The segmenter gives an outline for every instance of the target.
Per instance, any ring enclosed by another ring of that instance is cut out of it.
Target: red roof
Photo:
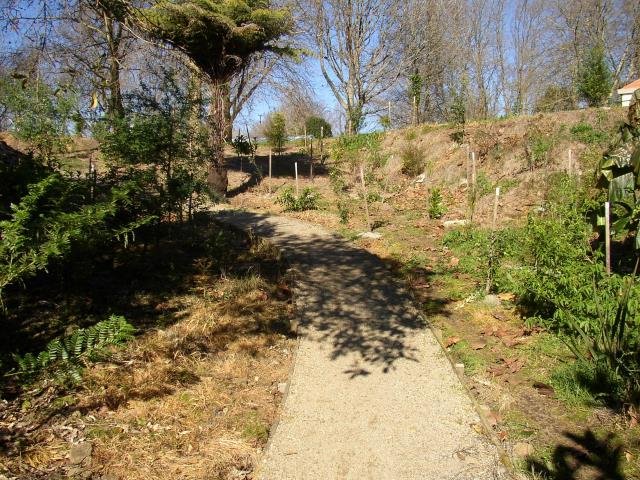
[[[618,94],[625,93],[633,93],[635,90],[640,89],[640,79],[638,79],[628,84],[622,87],[623,88],[618,89]]]

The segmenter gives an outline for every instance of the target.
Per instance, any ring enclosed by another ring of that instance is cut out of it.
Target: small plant
[[[78,329],[71,335],[52,340],[43,351],[36,355],[29,353],[23,356],[15,355],[14,359],[18,365],[17,374],[23,378],[28,379],[45,370],[52,372],[56,379],[62,383],[70,382],[76,384],[81,383],[81,373],[83,364],[104,352],[105,348],[111,345],[119,345],[132,338],[135,328],[120,316],[111,316],[108,320],[102,321],[91,327]]]
[[[548,135],[537,134],[530,137],[527,146],[527,157],[529,168],[531,169],[548,164],[548,155],[553,145],[553,140]]]
[[[435,188],[431,190],[428,201],[428,214],[430,218],[434,219],[438,219],[442,217],[447,211],[440,188]]]
[[[319,208],[320,195],[317,190],[309,187],[305,187],[299,196],[296,196],[293,187],[288,186],[283,189],[276,201],[283,206],[285,211],[296,211],[315,210]]]
[[[349,205],[350,205],[348,201],[340,200],[338,202],[338,213],[340,221],[340,223],[344,225],[348,224],[349,218],[351,213]]]
[[[408,143],[401,149],[400,155],[402,162],[402,166],[401,170],[403,174],[413,177],[420,175],[424,170],[424,152],[416,145],[412,143]]]
[[[602,144],[607,142],[609,138],[608,134],[600,130],[596,130],[593,126],[585,122],[580,122],[572,127],[570,131],[574,138],[579,141],[586,144]]]

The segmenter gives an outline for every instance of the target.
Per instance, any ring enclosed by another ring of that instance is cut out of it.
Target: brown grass
[[[0,473],[19,478],[48,478],[55,474],[69,477],[90,475],[121,479],[229,479],[248,478],[265,446],[269,431],[277,417],[281,396],[277,385],[287,380],[295,345],[288,325],[294,313],[282,276],[259,273],[280,262],[279,253],[267,243],[252,239],[250,249],[239,257],[239,261],[252,265],[246,275],[218,274],[205,257],[196,259],[188,291],[155,303],[157,326],[149,329],[103,363],[94,364],[85,370],[82,388],[66,395],[57,387],[25,393],[7,406],[5,414],[0,414],[0,434],[6,431],[24,443],[15,442],[12,450],[0,451]],[[71,443],[92,442],[91,462],[72,466],[68,459]],[[165,328],[161,321],[167,311],[175,321]],[[154,303],[154,299],[140,298],[141,302]],[[17,432],[21,423],[25,431]]]

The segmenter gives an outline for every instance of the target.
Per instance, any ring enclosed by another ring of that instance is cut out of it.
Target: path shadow
[[[527,470],[537,473],[543,478],[557,480],[626,480],[621,466],[623,449],[621,445],[616,441],[614,435],[610,433],[600,439],[593,431],[587,429],[581,434],[565,432],[567,443],[557,445],[553,452],[551,465],[547,465],[541,461],[534,458],[527,459]]]
[[[385,373],[395,368],[396,363],[401,360],[418,361],[415,334],[426,327],[426,321],[414,306],[408,292],[401,286],[388,266],[379,257],[352,245],[336,235],[325,234],[309,225],[284,218],[276,219],[254,213],[226,211],[219,215],[220,220],[244,229],[251,229],[256,234],[267,238],[282,250],[288,261],[294,265],[297,301],[302,331],[313,339],[331,345],[330,359],[347,358],[353,362],[353,367],[344,372],[353,378],[368,375],[372,369],[380,369]],[[445,313],[443,304],[434,304],[432,308],[439,306],[441,310],[433,313]]]

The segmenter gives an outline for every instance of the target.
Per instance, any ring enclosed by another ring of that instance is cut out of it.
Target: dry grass
[[[80,478],[147,479],[236,479],[249,477],[268,438],[269,430],[276,419],[281,399],[278,384],[286,381],[291,365],[295,343],[289,332],[289,320],[294,314],[285,280],[272,275],[261,275],[261,266],[280,262],[279,253],[269,244],[252,239],[250,250],[240,259],[252,265],[245,275],[212,274],[213,269],[206,259],[197,259],[189,291],[156,304],[155,309],[159,319],[165,310],[178,320],[165,327],[160,325],[145,332],[111,357],[110,361],[93,365],[85,370],[83,388],[64,397],[59,389],[52,388],[31,397],[27,395],[5,406],[13,411],[12,418],[34,428],[24,434],[24,444],[15,452],[0,452],[0,473],[17,478],[49,478],[54,474]],[[92,442],[91,461],[74,467],[68,459],[71,443]],[[16,428],[8,420],[0,415],[0,427]]]

